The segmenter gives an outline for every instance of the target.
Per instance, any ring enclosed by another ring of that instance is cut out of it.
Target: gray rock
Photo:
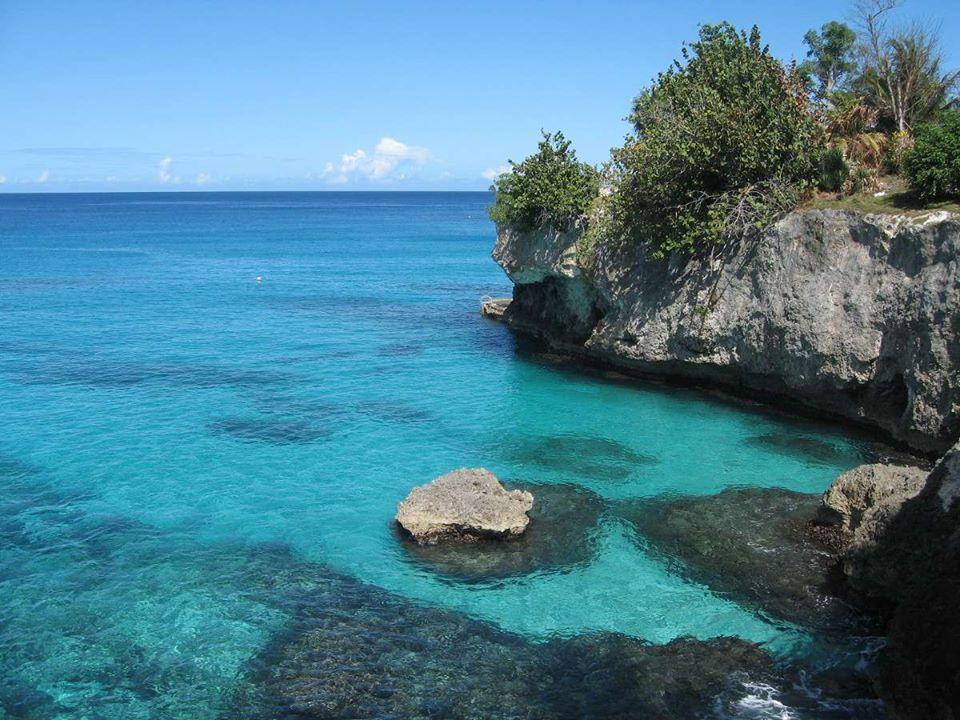
[[[398,507],[396,518],[397,523],[420,544],[433,544],[444,541],[475,542],[482,539],[505,538],[521,535],[529,523],[528,511],[533,507],[533,496],[528,492],[520,490],[507,491],[492,473],[482,468],[462,468],[438,477],[430,483],[414,488]]]
[[[958,442],[929,474],[919,492],[899,503],[880,504],[885,513],[874,536],[847,551],[844,559],[850,583],[857,591],[889,609],[889,641],[882,659],[882,689],[891,707],[891,716],[913,720],[960,717],[960,615],[960,518],[960,446]]]
[[[534,494],[535,498],[530,514],[531,524],[522,535],[507,543],[497,540],[462,543],[444,543],[425,545],[407,539],[403,544],[412,560],[454,582],[485,582],[537,572],[565,572],[590,560],[596,551],[597,526],[604,508],[603,498],[588,490],[569,484],[543,484],[533,485],[523,483],[520,487]]]
[[[514,282],[514,300],[502,316],[515,327],[543,336],[559,348],[640,372],[677,376],[782,397],[871,426],[916,449],[929,453],[945,451],[960,432],[960,261],[960,216],[943,212],[917,217],[871,215],[837,210],[803,210],[792,213],[766,231],[704,257],[675,256],[662,262],[651,258],[646,248],[629,243],[605,245],[581,257],[577,248],[582,236],[577,230],[564,234],[542,229],[525,235],[500,226],[493,256]]]
[[[905,501],[917,495],[923,487],[929,472],[917,467],[880,464],[869,464],[857,467],[838,476],[824,494],[818,520],[823,523],[838,526],[845,537],[844,569],[848,575],[855,572],[855,558],[875,544]]]

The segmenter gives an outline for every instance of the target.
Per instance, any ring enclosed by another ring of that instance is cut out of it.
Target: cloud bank
[[[334,184],[344,184],[356,181],[378,182],[404,179],[408,173],[426,164],[431,158],[431,153],[427,148],[409,145],[387,136],[381,138],[371,152],[359,149],[352,153],[343,154],[337,163],[328,162],[321,177]]]
[[[489,168],[483,171],[481,175],[485,180],[494,181],[501,175],[510,171],[511,167],[505,164],[494,168]]]
[[[159,162],[158,171],[158,178],[161,183],[178,183],[181,178],[174,176],[171,172],[171,167],[174,161],[174,157],[167,155]]]

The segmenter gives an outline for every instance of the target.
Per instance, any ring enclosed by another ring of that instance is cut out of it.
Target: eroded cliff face
[[[626,368],[724,384],[793,400],[873,427],[926,454],[947,450],[960,432],[960,260],[960,216],[937,212],[917,219],[833,210],[797,210],[763,233],[703,258],[674,257],[667,261],[652,260],[645,249],[627,244],[580,253],[581,233],[576,229],[562,234],[546,228],[523,235],[501,226],[493,256],[514,282],[514,299],[504,318],[518,328],[534,332],[559,345]]]

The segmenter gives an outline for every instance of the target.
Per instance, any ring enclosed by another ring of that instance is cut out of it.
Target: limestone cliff
[[[930,454],[946,451],[960,433],[960,216],[940,212],[913,219],[836,210],[800,210],[765,231],[705,257],[675,256],[668,260],[652,260],[646,249],[630,244],[583,249],[580,230],[559,233],[548,229],[523,234],[500,226],[493,256],[514,282],[513,301],[503,317],[516,327],[539,334],[558,345],[633,370],[712,382],[781,397],[870,426],[916,449]]]

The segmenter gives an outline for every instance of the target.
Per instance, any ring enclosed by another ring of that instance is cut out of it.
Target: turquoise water
[[[627,526],[609,513],[594,530],[595,551],[588,563],[485,583],[457,583],[411,560],[389,524],[396,506],[410,488],[458,466],[486,466],[505,480],[577,484],[610,502],[669,494],[711,494],[730,486],[777,486],[805,492],[821,492],[837,473],[861,462],[871,447],[841,431],[741,406],[692,389],[633,384],[558,364],[476,313],[481,295],[509,295],[510,284],[489,256],[495,233],[485,214],[488,194],[215,193],[207,194],[0,196],[0,542],[0,717],[217,717],[226,696],[245,682],[245,668],[291,621],[282,599],[251,590],[253,565],[260,583],[274,558],[326,567],[412,601],[465,613],[536,641],[608,629],[662,644],[680,636],[732,635],[763,642],[783,657],[806,653],[809,639],[801,629],[773,620],[672,572],[661,560],[645,554]],[[808,449],[782,443],[799,437]]]

